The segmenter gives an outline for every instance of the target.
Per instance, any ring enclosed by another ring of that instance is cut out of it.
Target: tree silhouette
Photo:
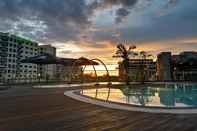
[[[116,57],[121,58],[124,60],[122,61],[125,71],[125,76],[126,74],[125,79],[125,81],[128,86],[129,84],[129,74],[128,76],[129,72],[128,68],[129,66],[129,56],[134,56],[138,55],[132,50],[136,49],[136,46],[134,45],[131,46],[127,49],[122,43],[117,45],[117,50],[114,56],[112,57]]]
[[[122,43],[117,45],[117,50],[114,56],[113,57],[121,58],[123,59],[122,63],[124,67],[125,71],[125,81],[128,86],[129,84],[129,59],[131,56],[134,57],[139,57],[137,58],[142,59],[142,63],[139,65],[138,69],[139,69],[137,74],[136,77],[136,81],[138,78],[140,73],[140,79],[141,83],[144,83],[145,79],[145,73],[146,75],[145,71],[146,71],[148,67],[147,67],[145,62],[147,58],[152,57],[152,55],[145,51],[142,51],[138,52],[133,50],[136,49],[136,46],[134,45],[131,46],[127,49]]]

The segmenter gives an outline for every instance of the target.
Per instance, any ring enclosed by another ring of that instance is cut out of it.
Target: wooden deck
[[[100,131],[104,130],[127,131],[189,131],[197,130],[197,115],[180,115],[158,114],[145,113],[114,110],[101,107],[85,103],[80,102],[69,98],[63,95],[63,92],[68,89],[45,89],[17,88],[4,91],[0,91],[0,131]]]

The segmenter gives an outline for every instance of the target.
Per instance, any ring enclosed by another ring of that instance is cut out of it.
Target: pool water
[[[79,91],[82,95],[101,100],[127,104],[149,107],[165,107],[169,108],[178,107],[197,107],[197,85],[189,85],[177,84],[175,85],[171,85],[155,86],[153,87],[149,86],[141,88],[124,87],[116,88],[108,88],[86,89]]]

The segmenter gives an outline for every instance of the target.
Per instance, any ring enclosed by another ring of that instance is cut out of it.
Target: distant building
[[[74,66],[74,67],[71,66],[57,65],[56,69],[57,73],[56,76],[58,80],[65,81],[70,81],[71,79],[71,74],[73,74],[72,77],[73,77],[72,80],[75,81],[79,81],[81,80],[80,76],[81,78],[82,71],[82,67],[78,66]]]
[[[63,64],[49,64],[51,65],[46,65],[40,66],[39,70],[41,79],[46,80],[52,80],[69,81],[70,79],[70,78],[72,71],[75,76],[80,76],[81,72],[81,67],[79,66],[75,67],[62,65]],[[56,48],[50,45],[43,45],[39,46],[39,54],[48,54],[54,56],[56,56]]]
[[[27,79],[32,80],[36,79],[37,77],[37,65],[33,64],[26,64],[19,62],[23,59],[30,57],[36,56],[38,53],[38,43],[18,36],[7,33],[0,33],[0,75],[0,79],[1,81],[6,80],[4,81],[11,80],[20,80],[22,81]]]
[[[159,81],[196,81],[197,79],[197,52],[183,52],[177,55],[171,55],[171,53],[169,52],[163,52],[158,55],[157,64],[157,77]]]
[[[178,55],[173,55],[172,58],[173,77],[173,79],[179,81],[179,80],[190,81],[197,81],[197,52],[183,52]]]
[[[129,72],[128,74],[130,82],[131,81],[139,81],[143,79],[143,80],[148,81],[155,80],[156,67],[156,63],[152,60],[154,59],[130,59],[129,62],[128,72]],[[125,79],[126,75],[125,67],[124,66],[122,62],[120,63],[119,64],[119,76],[121,79]],[[142,78],[143,77],[145,78]]]
[[[158,80],[163,81],[171,81],[172,79],[172,74],[171,65],[172,67],[171,62],[171,52],[163,52],[159,54],[157,58],[157,76]]]
[[[55,64],[51,64],[49,65],[45,65],[39,66],[39,71],[41,79],[48,80],[55,80],[56,78],[57,71],[56,67],[57,68]],[[40,45],[39,48],[39,53],[40,55],[47,54],[51,55],[56,57],[56,48],[50,45]]]

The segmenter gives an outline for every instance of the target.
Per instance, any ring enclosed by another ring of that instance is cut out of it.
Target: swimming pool
[[[184,85],[186,84],[173,84],[171,85],[162,85],[151,87],[153,86],[146,86],[142,88],[131,87],[123,86],[119,88],[103,88],[85,89],[80,91],[80,94],[87,97],[96,99],[101,100],[107,102],[112,102],[126,104],[137,106],[148,107],[152,107],[173,108],[193,108],[197,107],[197,85],[190,84]]]
[[[197,84],[187,83],[188,84],[183,83],[179,84],[172,83],[162,84],[154,83],[150,84],[147,85],[137,85],[133,84],[129,86],[123,85],[111,85],[110,87],[106,85],[92,86],[85,87],[81,86],[81,88],[65,91],[64,95],[72,98],[79,101],[84,102],[91,104],[108,108],[121,110],[141,112],[155,113],[186,114],[197,114]]]

